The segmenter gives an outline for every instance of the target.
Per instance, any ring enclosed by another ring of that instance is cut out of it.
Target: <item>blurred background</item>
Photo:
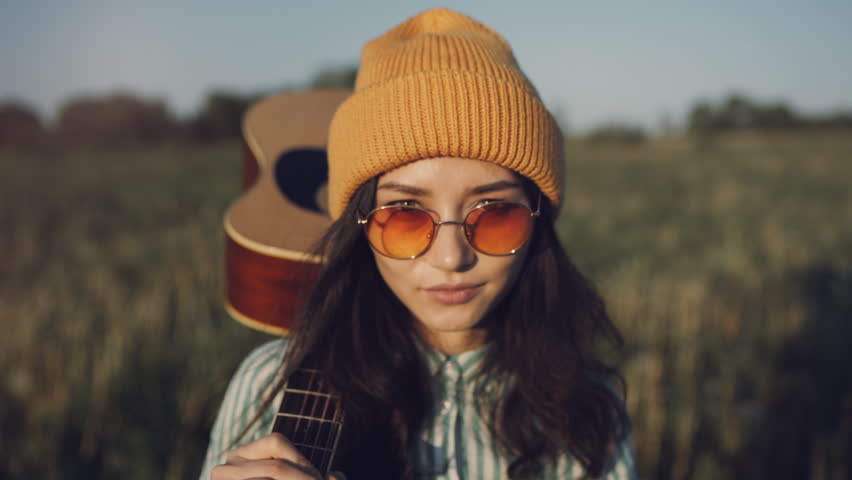
[[[518,60],[564,128],[568,143],[567,200],[558,227],[567,251],[600,288],[627,342],[622,357],[640,475],[648,479],[852,479],[852,86],[852,5],[848,2],[645,2],[617,7],[566,1],[501,1],[442,2],[487,23],[510,40]],[[0,14],[0,252],[0,388],[0,478],[176,479],[197,477],[208,433],[229,378],[244,354],[269,337],[232,321],[223,311],[223,212],[240,194],[241,114],[258,97],[285,90],[352,84],[362,44],[431,4],[409,1],[105,2],[3,1]]]

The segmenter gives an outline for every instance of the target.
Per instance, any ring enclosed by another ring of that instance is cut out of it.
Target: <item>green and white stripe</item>
[[[478,404],[490,404],[503,387],[497,380],[488,380],[477,389],[476,372],[487,347],[453,356],[446,356],[421,343],[434,383],[436,414],[430,427],[423,432],[411,455],[424,479],[447,480],[486,480],[507,478],[508,459],[501,455],[499,447],[489,431]],[[255,415],[265,392],[274,380],[286,347],[286,340],[279,339],[263,345],[252,352],[239,367],[228,388],[213,429],[207,454],[200,479],[208,480],[212,467],[223,462],[235,439]],[[607,480],[635,480],[636,476],[631,442],[629,438],[618,446],[612,465],[603,478]],[[580,479],[583,473],[581,465],[567,452],[543,472],[541,479]],[[254,441],[270,431],[278,405],[277,400],[263,413],[263,417],[240,443]]]

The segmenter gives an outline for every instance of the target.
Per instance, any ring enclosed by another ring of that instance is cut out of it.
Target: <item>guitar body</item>
[[[244,138],[243,179],[244,194],[227,210],[224,220],[226,262],[225,307],[233,318],[255,329],[278,335],[287,334],[299,309],[315,281],[321,260],[308,254],[332,221],[324,210],[327,175],[325,151],[329,124],[336,108],[351,92],[344,90],[322,90],[277,95],[265,98],[252,106],[244,116],[243,127]]]

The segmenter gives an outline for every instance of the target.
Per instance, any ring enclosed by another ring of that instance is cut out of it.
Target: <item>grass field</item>
[[[845,479],[852,475],[852,234],[852,133],[768,135],[746,134],[725,137],[700,150],[685,138],[663,138],[635,147],[570,143],[567,201],[558,229],[576,262],[597,281],[627,342],[623,361],[641,476],[647,479],[784,478]],[[0,336],[0,478],[95,479],[196,478],[208,431],[231,372],[244,354],[267,337],[231,321],[221,309],[223,240],[221,217],[228,203],[238,197],[240,145],[231,143],[207,147],[168,146],[117,152],[80,152],[55,156],[0,153],[0,263],[0,317],[5,335]]]

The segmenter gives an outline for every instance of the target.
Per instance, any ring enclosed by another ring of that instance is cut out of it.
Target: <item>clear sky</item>
[[[537,86],[544,101],[576,130],[615,120],[637,122],[655,128],[665,114],[679,122],[691,104],[699,98],[717,99],[734,90],[761,100],[782,100],[805,112],[825,112],[852,107],[852,0],[775,1],[659,1],[483,0],[431,2],[408,0],[169,0],[0,0],[0,100],[15,99],[29,104],[50,119],[64,100],[79,94],[102,94],[121,88],[166,99],[177,114],[191,114],[213,87],[246,93],[303,83],[322,67],[356,64],[361,45],[412,15],[433,6],[446,6],[470,15],[494,28],[509,40],[522,67]]]

